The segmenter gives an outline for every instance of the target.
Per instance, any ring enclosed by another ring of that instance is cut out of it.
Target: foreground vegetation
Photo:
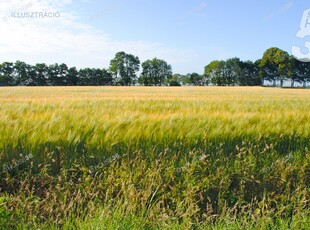
[[[293,89],[206,87],[197,88],[193,87],[170,88],[136,87],[17,87],[13,88],[0,88],[0,229],[202,229],[310,229],[310,209],[309,205],[310,183],[310,90]]]

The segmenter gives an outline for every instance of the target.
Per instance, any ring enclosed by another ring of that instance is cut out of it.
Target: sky
[[[263,53],[270,47],[278,47],[292,54],[292,46],[303,47],[306,40],[297,36],[302,20],[304,11],[310,8],[310,2],[306,0],[172,0],[42,0],[0,0],[0,62],[20,60],[30,64],[43,63],[49,64],[60,63],[65,63],[70,67],[75,66],[79,68],[108,68],[110,61],[118,51],[124,51],[139,57],[141,62],[155,58],[163,59],[171,65],[174,73],[185,74],[195,72],[202,74],[205,66],[214,60],[225,60],[229,58],[238,57],[242,60],[250,60],[254,61],[262,57]]]

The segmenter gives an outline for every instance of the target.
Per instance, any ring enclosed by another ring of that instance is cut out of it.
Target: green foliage
[[[122,51],[123,52],[118,52],[115,56],[115,58],[111,60],[110,65],[110,71],[113,76],[115,81],[116,81],[121,85],[129,86],[130,85],[134,84],[137,79],[137,77],[136,73],[139,71],[140,67],[140,62],[139,58],[131,54],[126,54],[126,53]]]
[[[173,80],[169,82],[169,85],[172,86],[181,86],[181,84],[177,81]]]
[[[159,59],[155,58],[151,60],[146,60],[146,61],[142,63],[142,69],[143,69],[140,77],[139,80],[140,83],[146,86],[153,86],[153,85],[157,86],[166,85],[168,80],[171,79],[172,75],[172,67],[166,61]]]
[[[261,78],[259,74],[259,66],[260,60],[257,60],[254,64],[252,61],[240,62],[240,71],[241,71],[238,77],[237,78],[238,85],[245,86],[256,86],[263,85],[262,79]]]
[[[273,80],[275,85],[276,80],[280,80],[280,84],[281,88],[283,86],[283,82],[285,79],[290,77],[292,73],[290,72],[292,71],[290,57],[288,53],[278,48],[273,47],[266,50],[264,54],[260,63],[261,70],[262,68],[261,74],[263,78],[269,80]]]
[[[34,66],[36,78],[37,85],[39,86],[43,86],[47,85],[48,73],[48,68],[49,68],[46,64],[42,63],[39,63]],[[70,67],[69,74],[68,84],[70,85],[72,84],[73,86],[75,81],[72,78],[72,72],[70,72],[74,69]],[[27,75],[28,79],[30,78]]]
[[[302,62],[292,57],[291,57],[290,61],[291,61],[292,72],[291,79],[291,87],[294,87],[294,83],[296,82],[303,83],[303,87],[306,88],[307,81],[308,82],[310,82],[310,63],[308,62]]]
[[[112,76],[107,70],[103,69],[98,69],[92,68],[94,69],[87,68],[83,68],[85,69],[80,69],[78,73],[78,77],[76,81],[76,85],[91,86],[110,85],[114,85],[114,82]]]
[[[254,63],[250,61],[243,62],[238,58],[233,58],[225,61],[213,61],[205,67],[205,71],[204,74],[209,80],[213,85],[224,86],[233,86],[237,85],[244,86],[255,86],[262,85],[261,79],[259,75],[259,69],[257,61]]]
[[[14,72],[14,70],[13,63],[9,62],[5,62],[1,64],[0,65],[0,85],[4,85],[9,86],[15,85]]]
[[[224,61],[219,61],[215,60],[217,61],[213,61],[205,67],[205,71],[204,74],[210,79],[211,83],[215,85],[222,86],[224,85],[223,77]]]
[[[188,74],[187,76],[189,80],[189,83],[192,85],[196,86],[200,86],[204,85],[203,78],[203,76],[198,74],[199,73],[190,73],[192,74]]]
[[[0,195],[0,229],[14,229],[18,224],[18,218],[17,218],[15,223],[13,222],[12,221],[13,212],[9,211],[8,212],[7,205],[10,202],[8,197],[2,195],[1,197]]]
[[[45,63],[37,64],[33,66],[17,60],[15,63],[5,62],[0,65],[0,86],[12,86],[16,85],[25,86],[74,86],[78,85],[89,86],[98,86],[102,85],[109,86],[115,85],[122,86],[136,85],[136,83],[146,86],[178,85],[197,86],[213,85],[220,86],[255,86],[264,85],[266,81],[273,82],[273,86],[277,86],[279,80],[282,88],[285,80],[290,80],[293,88],[296,82],[301,83],[305,89],[310,81],[310,62],[301,62],[281,49],[273,47],[267,50],[261,59],[254,61],[242,61],[237,57],[228,59],[225,61],[214,60],[205,66],[203,75],[194,72],[186,75],[172,74],[172,67],[164,60],[155,58],[142,63],[142,72],[138,78],[137,74],[140,69],[140,61],[138,57],[124,52],[118,52],[110,62],[109,70],[104,69],[86,68],[78,70],[74,67],[69,68],[66,64],[60,64],[56,63],[48,66]]]

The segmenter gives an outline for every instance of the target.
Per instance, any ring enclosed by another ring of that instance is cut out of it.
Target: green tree
[[[172,78],[172,67],[166,61],[159,59],[155,58],[151,60],[148,60],[142,63],[142,70],[143,68],[141,75],[139,79],[139,82],[144,85],[151,85],[160,86],[168,83],[168,80]]]
[[[291,83],[291,87],[294,87],[294,82],[303,83],[303,87],[306,88],[307,84],[310,80],[310,62],[303,62],[298,60],[293,57],[292,58],[291,60],[292,64],[292,70]]]
[[[176,85],[183,85],[184,83],[184,76],[180,74],[173,74],[170,80],[169,79],[169,83],[170,87],[172,85],[178,86]]]
[[[139,58],[131,54],[126,54],[126,53],[122,51],[123,52],[118,52],[115,56],[115,58],[110,61],[110,67],[109,69],[112,74],[113,77],[115,82],[119,82],[120,85],[123,85],[128,86],[134,84],[135,84],[137,77],[137,72],[139,71],[140,67],[140,62]]]
[[[48,66],[44,63],[39,63],[35,65],[34,68],[36,76],[37,85],[42,86],[43,86],[47,85],[48,75]]]
[[[114,84],[112,76],[106,69],[92,68],[83,68],[85,69],[80,69],[78,74],[79,76],[79,80],[78,84],[81,85],[101,86],[104,85],[112,85]]]
[[[76,86],[78,83],[79,78],[78,77],[78,69],[77,71],[76,67],[72,67],[68,69],[68,72],[66,81],[68,85],[72,86]]]
[[[220,61],[217,60],[213,61],[206,66],[205,67],[204,74],[213,85],[216,85],[221,86],[225,85],[224,72],[224,67],[225,63],[224,61]]]
[[[180,81],[182,85],[190,85],[191,83],[189,77],[188,79],[188,75],[182,75],[178,74],[180,78]]]
[[[239,84],[238,79],[241,73],[240,60],[239,58],[230,58],[232,59],[228,59],[224,64],[224,69],[223,74],[225,85],[231,86]]]
[[[273,47],[266,50],[260,63],[261,72],[261,76],[262,76],[264,80],[273,81],[273,85],[276,86],[276,81],[280,80],[280,86],[283,87],[283,83],[285,79],[290,78],[290,77],[292,73],[292,68],[290,60],[290,55],[286,52],[278,48]]]
[[[78,85],[86,86],[89,85],[94,85],[94,83],[92,79],[93,79],[93,74],[94,76],[93,70],[90,68],[82,68],[84,69],[80,69],[78,73],[79,78],[78,81]]]
[[[100,78],[98,79],[99,85],[114,85],[113,78],[111,74],[108,70],[104,69],[100,69],[100,72],[99,70],[98,68],[99,76],[98,74],[96,75]]]
[[[66,64],[62,63],[58,68],[58,72],[57,85],[64,86],[64,85],[68,85],[67,79],[68,71],[68,66]]]
[[[63,86],[68,85],[67,79],[68,69],[67,65],[63,63],[59,65],[60,64],[56,63],[54,64],[49,66],[48,69],[48,81],[50,85],[57,86]]]
[[[34,81],[34,80],[32,77],[31,80],[29,74],[31,67],[32,66],[30,66],[24,62],[20,61],[16,61],[14,64],[13,69],[14,67],[14,74],[15,84],[18,85],[30,85],[28,84]]]
[[[257,86],[262,85],[262,81],[260,76],[259,73],[259,66],[260,60],[255,61],[257,62],[247,61],[243,62],[242,60],[240,63],[240,74],[238,78],[238,85],[245,86]]]
[[[58,73],[59,69],[58,70],[59,66],[56,62],[55,64],[49,65],[48,70],[48,85],[57,86],[59,81],[57,80],[59,79],[57,79],[59,75]]]
[[[187,76],[189,80],[190,84],[194,85],[195,86],[200,86],[204,85],[202,79],[203,81],[203,76],[198,74],[199,73],[194,73],[196,72],[188,74],[187,75]]]
[[[92,69],[93,73],[93,85],[98,85],[96,86],[103,85],[113,85],[113,80],[112,76],[108,71],[104,69],[99,69],[99,68],[97,69]]]
[[[14,73],[15,69],[14,68],[14,64],[10,62],[5,62],[1,64],[0,65],[0,85],[11,86],[15,85],[16,83],[16,79],[14,79]]]

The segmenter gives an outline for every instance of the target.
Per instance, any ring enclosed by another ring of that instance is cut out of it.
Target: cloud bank
[[[169,63],[173,65],[183,65],[192,58],[193,54],[191,50],[180,49],[166,46],[167,45],[151,41],[130,41],[126,40],[120,41],[113,39],[113,35],[109,35],[102,30],[84,22],[80,17],[79,12],[71,11],[69,7],[74,4],[72,0],[34,0],[30,1],[20,0],[13,0],[0,2],[0,29],[1,33],[0,44],[0,62],[21,60],[31,64],[44,62],[50,64],[57,62],[63,62],[71,66],[77,66],[78,68],[91,67],[107,68],[110,61],[118,51],[124,51],[139,56],[141,61],[156,57],[164,59]],[[58,17],[55,16],[56,12]]]

